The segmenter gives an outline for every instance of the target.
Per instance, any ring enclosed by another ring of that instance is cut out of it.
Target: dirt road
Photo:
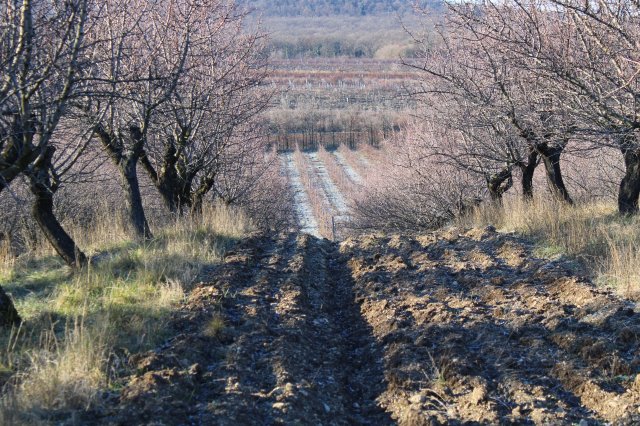
[[[109,406],[96,414],[98,422],[117,424],[372,424],[459,424],[473,422],[489,424],[635,424],[640,421],[640,317],[633,305],[597,288],[576,274],[575,266],[568,262],[536,259],[525,241],[489,230],[453,230],[413,237],[391,236],[363,236],[338,244],[305,235],[256,236],[245,241],[226,257],[223,265],[194,290],[174,320],[175,337],[156,351],[132,357],[135,374],[127,378]]]

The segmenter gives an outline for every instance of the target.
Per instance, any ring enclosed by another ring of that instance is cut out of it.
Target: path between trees
[[[503,423],[556,424],[598,423],[634,424],[640,421],[640,316],[633,305],[599,289],[577,274],[576,266],[569,262],[536,259],[526,241],[489,230],[452,230],[412,237],[378,235],[351,238],[339,244],[302,234],[251,237],[227,254],[222,265],[193,290],[173,321],[175,337],[155,351],[130,357],[135,374],[122,380],[123,389],[108,396],[109,403],[92,414],[100,423],[123,424],[417,424]]]

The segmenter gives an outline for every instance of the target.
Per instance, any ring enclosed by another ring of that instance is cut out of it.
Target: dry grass
[[[361,144],[357,150],[357,154],[361,157],[361,161],[369,162],[375,164],[385,164],[388,159],[388,152],[383,149],[376,148],[368,144]],[[390,149],[394,149],[389,145],[393,142],[391,139],[385,141],[384,146],[385,147]]]
[[[544,199],[536,199],[529,204],[513,197],[504,201],[503,206],[484,205],[475,210],[473,214],[459,220],[459,226],[483,226],[491,224],[504,231],[512,231],[534,239],[539,245],[541,254],[546,256],[565,255],[575,257],[588,268],[595,278],[597,283],[614,288],[622,296],[636,299],[640,297],[640,218],[636,217],[629,218],[621,217],[616,213],[616,207],[611,203],[601,202],[577,205],[573,207],[560,204]]]
[[[53,413],[57,411],[82,410],[89,408],[94,401],[98,392],[108,384],[105,368],[105,362],[109,353],[106,330],[100,330],[96,328],[86,329],[82,323],[77,322],[65,330],[64,334],[61,338],[53,330],[42,332],[41,348],[25,352],[22,356],[28,357],[28,366],[16,374],[12,379],[0,406],[0,424],[34,424],[45,423],[48,417],[42,413]],[[20,338],[19,333],[13,336],[13,344]]]
[[[96,403],[98,392],[110,386],[110,363],[130,352],[145,350],[165,339],[170,315],[183,299],[203,268],[218,263],[227,247],[252,229],[247,219],[239,212],[222,207],[207,209],[199,220],[182,219],[155,231],[156,239],[146,244],[135,244],[128,241],[114,219],[109,223],[98,223],[82,241],[94,260],[81,272],[74,274],[44,247],[17,259],[0,258],[0,285],[11,294],[24,322],[19,330],[0,331],[0,385],[7,381],[0,402],[0,424],[29,424],[50,423],[55,416],[69,418]],[[110,220],[106,214],[102,220]]]
[[[209,337],[219,337],[223,332],[226,326],[224,319],[221,314],[215,314],[209,321],[206,325],[203,334]]]
[[[324,164],[328,174],[336,186],[345,197],[351,199],[356,190],[355,185],[348,176],[344,168],[337,161],[334,155],[327,151],[324,147],[320,146],[318,150],[318,157]]]
[[[358,151],[351,150],[351,149],[344,145],[342,145],[338,148],[338,152],[342,154],[343,157],[349,166],[365,180],[370,173],[372,173],[371,167],[368,166],[363,162],[368,160]]]

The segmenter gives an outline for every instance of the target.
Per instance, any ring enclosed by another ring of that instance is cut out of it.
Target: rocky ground
[[[99,412],[91,413],[98,423],[171,425],[306,424],[407,424],[638,424],[640,417],[640,316],[634,305],[592,285],[571,262],[536,259],[528,242],[490,230],[450,230],[415,237],[373,235],[351,238],[339,244],[301,234],[252,237],[226,255],[223,265],[193,290],[174,320],[175,337],[157,350],[130,358],[135,373],[123,381],[123,386]]]

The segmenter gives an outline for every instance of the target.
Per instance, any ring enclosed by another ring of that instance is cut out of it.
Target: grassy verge
[[[125,239],[123,232],[113,232],[114,227],[100,223],[90,232],[84,232],[91,240],[81,238],[94,260],[84,271],[74,274],[55,256],[44,248],[14,260],[8,257],[0,258],[0,284],[11,295],[24,322],[18,330],[0,330],[0,384],[4,387],[0,403],[0,424],[34,424],[54,422],[56,418],[69,418],[74,411],[87,409],[94,403],[100,390],[109,388],[114,366],[129,353],[148,349],[165,339],[168,321],[172,312],[179,304],[202,270],[217,263],[226,249],[250,230],[248,222],[240,213],[220,207],[208,211],[197,221],[185,220],[171,224],[156,232],[156,240],[143,244],[135,244]]]
[[[580,261],[594,277],[597,283],[613,288],[624,297],[640,299],[640,221],[639,217],[622,217],[617,214],[615,205],[603,202],[577,205],[572,207],[537,198],[529,204],[517,199],[506,199],[502,206],[483,205],[470,215],[459,220],[461,226],[483,226],[491,224],[504,231],[512,231],[531,238],[537,243],[540,254],[546,256],[559,255],[568,255]]]

